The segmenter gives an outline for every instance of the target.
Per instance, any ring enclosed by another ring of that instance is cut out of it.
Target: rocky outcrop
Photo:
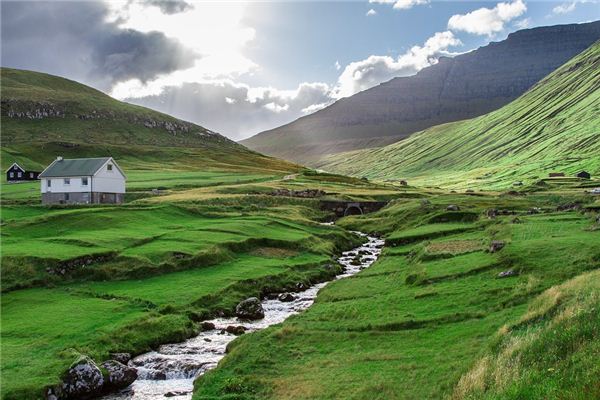
[[[136,369],[123,364],[114,360],[109,360],[101,364],[101,367],[106,370],[107,374],[104,381],[103,390],[105,392],[110,392],[120,390],[125,388],[131,384],[136,380],[138,375]]]
[[[317,159],[327,154],[386,145],[402,139],[413,133],[435,125],[479,116],[502,107],[518,97],[551,72],[590,46],[600,38],[600,21],[590,23],[542,27],[522,30],[509,35],[507,39],[452,58],[441,58],[437,64],[424,69],[412,76],[395,78],[372,88],[340,100],[328,107],[273,130],[263,132],[240,143],[259,152],[294,161],[318,165]]]
[[[10,118],[31,119],[64,118],[70,116],[82,120],[126,120],[130,123],[143,126],[150,129],[160,129],[165,130],[173,135],[189,133],[206,136],[216,136],[217,134],[209,130],[199,131],[197,126],[183,121],[173,120],[162,120],[128,114],[121,115],[110,110],[97,110],[93,109],[85,112],[70,110],[67,104],[58,104],[47,102],[29,101],[13,99],[3,99],[1,103],[1,114]]]
[[[236,307],[236,315],[239,319],[246,320],[253,320],[260,319],[264,318],[264,311],[261,303],[259,299],[255,297],[251,297],[239,303]]]

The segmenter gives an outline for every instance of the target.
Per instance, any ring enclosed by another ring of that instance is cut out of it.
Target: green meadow
[[[491,196],[437,195],[425,203],[418,200],[397,200],[389,207],[375,214],[341,220],[339,224],[347,228],[381,232],[389,240],[382,256],[373,266],[353,277],[332,283],[322,290],[314,306],[280,325],[236,340],[220,366],[197,380],[194,399],[342,399],[400,399],[479,398],[510,399],[565,398],[591,399],[597,397],[598,317],[597,272],[600,265],[600,230],[591,212],[556,212],[556,198],[536,196],[536,200]],[[429,223],[445,213],[445,205],[458,203],[479,216],[470,223]],[[487,219],[483,212],[492,205],[509,208],[519,214]],[[557,301],[551,294],[572,286],[570,279],[575,279],[577,287]],[[506,246],[495,254],[487,251],[492,240],[503,240]],[[568,326],[570,331],[558,338],[550,333],[556,324]],[[527,206],[546,206],[547,213],[527,215]],[[515,275],[499,279],[499,272],[513,270]],[[513,372],[507,358],[520,366]],[[562,312],[570,315],[568,320],[561,319]],[[516,337],[527,345],[515,345]],[[552,355],[544,355],[546,345]],[[556,303],[545,305],[549,298]]]

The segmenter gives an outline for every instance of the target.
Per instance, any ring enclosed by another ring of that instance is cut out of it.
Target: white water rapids
[[[130,361],[129,365],[138,368],[138,378],[131,386],[118,393],[104,396],[102,400],[153,400],[171,398],[178,400],[188,400],[192,398],[193,380],[211,368],[215,368],[220,360],[225,356],[227,344],[234,340],[237,336],[224,331],[229,326],[244,326],[247,334],[282,322],[290,316],[298,313],[311,306],[318,293],[328,282],[323,282],[295,294],[295,300],[288,302],[266,299],[262,301],[265,317],[255,321],[241,321],[234,317],[209,320],[215,325],[216,329],[202,332],[197,336],[181,343],[163,345],[156,351],[143,354]],[[340,279],[351,276],[370,266],[380,256],[384,241],[355,231],[360,236],[367,237],[368,241],[364,244],[344,253],[338,258],[338,262],[344,267],[344,271],[334,279]],[[352,262],[357,256],[361,257],[359,263]]]

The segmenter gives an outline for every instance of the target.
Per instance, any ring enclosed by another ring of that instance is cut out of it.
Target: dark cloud
[[[168,14],[174,14],[186,11],[192,8],[192,5],[184,1],[180,0],[146,0],[145,2],[146,4],[160,8],[163,13]]]
[[[136,78],[145,81],[158,75],[191,66],[197,55],[188,51],[176,41],[172,40],[157,32],[143,33],[132,30],[121,29],[114,23],[106,21],[108,11],[104,3],[87,1],[75,2],[57,2],[3,1],[1,5],[2,39],[2,66],[36,70],[69,77],[94,86],[103,90],[109,90],[113,83],[127,79]]]

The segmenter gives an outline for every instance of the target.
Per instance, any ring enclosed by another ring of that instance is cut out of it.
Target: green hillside
[[[38,72],[1,68],[2,168],[17,160],[33,168],[42,168],[59,154],[68,157],[100,156],[111,155],[127,168],[164,169],[166,164],[175,169],[216,168],[237,170],[242,169],[281,171],[285,172],[297,169],[294,165],[255,153],[218,134],[200,126],[145,108],[118,101],[99,91],[74,81]]]
[[[501,109],[477,118],[437,126],[418,133],[401,142],[381,148],[341,154],[329,158],[319,167],[334,172],[380,179],[410,179],[411,183],[449,187],[504,187],[518,180],[533,181],[546,176],[553,171],[562,171],[570,176],[583,168],[594,175],[600,174],[600,78],[600,41],[545,78],[522,96]]]

